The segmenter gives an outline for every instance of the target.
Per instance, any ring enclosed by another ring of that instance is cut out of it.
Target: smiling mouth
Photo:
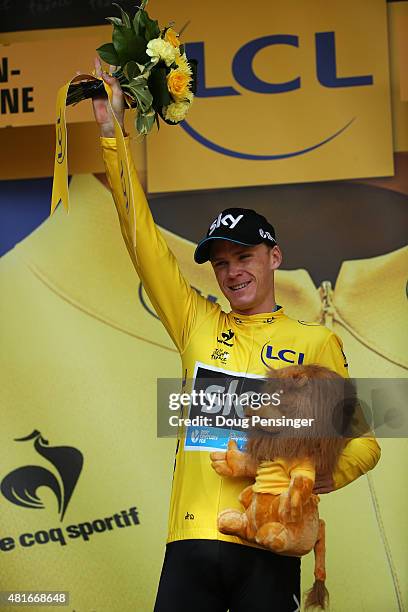
[[[237,291],[241,290],[245,288],[249,285],[251,281],[246,281],[248,282],[238,284],[233,286],[229,286],[229,289],[232,291]]]

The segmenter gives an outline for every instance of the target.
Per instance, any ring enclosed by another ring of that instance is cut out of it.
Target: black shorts
[[[167,544],[154,612],[293,612],[300,610],[300,558],[285,556],[239,544],[215,540],[183,540]]]

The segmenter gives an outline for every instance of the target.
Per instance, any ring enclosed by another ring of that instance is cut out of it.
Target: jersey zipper
[[[323,281],[319,288],[319,293],[322,305],[320,316],[320,323],[331,329],[333,328],[333,321],[335,317],[335,308],[333,302],[333,290],[332,285],[330,281]]]

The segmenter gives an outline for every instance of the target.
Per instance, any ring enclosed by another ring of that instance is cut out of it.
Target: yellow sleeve
[[[102,138],[101,143],[106,173],[118,214],[122,235],[133,264],[157,313],[179,351],[182,352],[188,341],[197,319],[197,311],[204,313],[211,308],[211,304],[197,293],[184,278],[173,255],[154,221],[144,192],[137,175],[129,145],[129,137],[125,138],[130,168],[130,175],[134,196],[136,220],[136,247],[133,246],[128,214],[126,210],[117,158],[116,138]]]
[[[343,345],[341,339],[335,333],[331,332],[324,344],[317,359],[317,363],[322,366],[326,367],[345,378],[349,378],[348,371],[348,364],[347,359],[343,351]]]
[[[336,489],[345,486],[375,467],[381,455],[381,450],[375,438],[369,430],[362,408],[358,405],[354,419],[356,431],[360,433],[359,437],[352,438],[347,444],[339,458],[338,464],[333,476]],[[324,345],[320,354],[318,363],[333,370],[345,378],[349,378],[347,358],[344,353],[341,339],[336,334],[331,333]],[[361,432],[365,432],[362,437]]]
[[[375,467],[381,456],[381,449],[374,437],[361,437],[350,440],[344,449],[340,457],[335,471],[333,475],[334,484],[336,489],[342,488]]]

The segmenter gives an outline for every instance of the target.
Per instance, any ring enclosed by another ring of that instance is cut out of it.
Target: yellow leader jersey
[[[183,277],[176,260],[155,224],[132,161],[130,161],[130,177],[134,194],[136,223],[136,247],[133,246],[129,217],[121,181],[114,138],[101,138],[107,175],[117,210],[123,238],[135,268],[157,313],[181,355],[183,381],[193,381],[187,390],[207,391],[209,386],[221,393],[241,395],[253,391],[257,392],[270,366],[278,368],[294,364],[321,364],[347,377],[347,367],[340,339],[324,326],[297,321],[286,316],[283,307],[272,313],[244,315],[225,312],[216,304],[200,296]],[[248,544],[239,538],[218,533],[217,518],[219,511],[226,508],[241,509],[238,499],[239,494],[252,480],[221,478],[211,469],[209,451],[226,449],[228,441],[233,436],[241,449],[246,443],[246,432],[229,427],[215,427],[188,427],[178,441],[170,508],[168,542],[184,539],[215,539]],[[352,440],[346,447],[334,476],[336,488],[342,487],[375,466],[381,452],[374,438],[366,437]],[[234,405],[219,407],[225,417],[236,417]],[[191,406],[189,417],[199,416],[203,410],[202,406]],[[127,143],[129,160],[132,155]]]

